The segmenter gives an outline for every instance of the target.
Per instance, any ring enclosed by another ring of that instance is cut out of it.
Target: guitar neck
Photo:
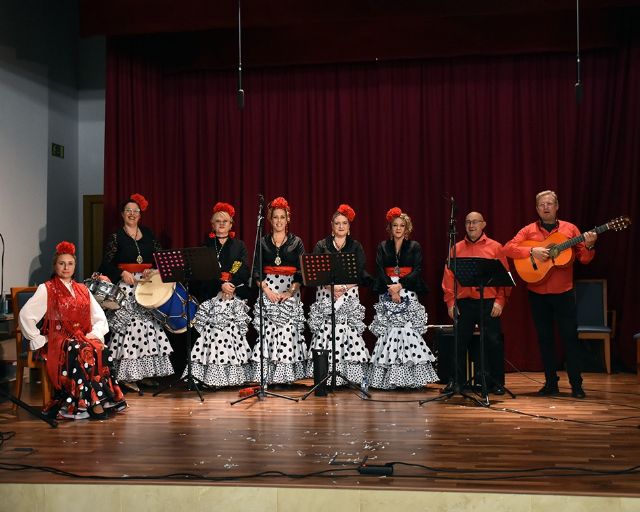
[[[584,239],[584,234],[581,234],[568,240],[556,246],[559,251],[563,251],[579,243],[584,242],[585,238]],[[597,234],[602,233],[610,229],[609,223],[599,226],[592,230]]]

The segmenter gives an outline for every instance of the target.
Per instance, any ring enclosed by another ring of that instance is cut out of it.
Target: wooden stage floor
[[[460,397],[418,405],[420,399],[438,396],[439,385],[420,391],[373,392],[373,400],[361,400],[355,392],[343,389],[323,398],[312,396],[299,403],[270,397],[262,401],[252,399],[233,406],[228,402],[237,398],[238,389],[205,393],[205,403],[181,387],[155,397],[148,391],[143,397],[128,394],[129,410],[106,421],[63,421],[56,430],[20,409],[14,414],[8,401],[0,404],[0,431],[16,433],[0,447],[1,462],[0,483],[59,483],[133,480],[140,483],[260,486],[383,489],[640,497],[640,472],[632,469],[640,463],[640,386],[634,374],[585,374],[586,401],[572,399],[566,387],[561,397],[545,398],[534,396],[542,378],[540,373],[508,374],[507,385],[518,398],[491,396],[491,408],[478,407]],[[393,475],[384,477],[357,474],[353,464],[367,455],[370,464],[395,463]],[[31,469],[17,471],[17,467],[45,467],[78,475],[82,478]],[[299,396],[308,388],[295,385],[275,392]],[[32,388],[26,400],[37,405],[39,396]],[[328,464],[335,455],[342,464]],[[566,375],[562,374],[560,383],[566,385]]]

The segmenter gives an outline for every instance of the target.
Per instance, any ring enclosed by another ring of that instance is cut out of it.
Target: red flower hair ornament
[[[386,214],[386,221],[391,222],[402,214],[402,210],[398,207],[392,207]]]
[[[231,204],[222,202],[217,202],[214,206],[212,210],[212,214],[215,214],[219,212],[225,212],[233,219],[235,212],[235,208]],[[228,235],[231,238],[235,238],[236,234],[234,231],[229,231]],[[209,238],[213,239],[216,238],[216,234],[213,231],[209,233]]]
[[[62,241],[56,245],[56,253],[60,255],[66,254],[75,255],[76,251],[76,248],[74,244],[70,242],[66,241]]]
[[[355,219],[356,214],[353,208],[347,204],[340,204],[337,209],[336,211],[347,218],[350,223]]]
[[[285,210],[289,212],[290,210],[289,204],[287,201],[284,197],[278,197],[274,199],[273,199],[269,205],[269,208],[274,209],[281,209]]]
[[[139,205],[141,211],[145,211],[147,208],[149,203],[143,195],[137,193],[130,195],[130,199],[135,202]]]
[[[226,212],[229,216],[233,218],[235,214],[235,210],[233,206],[231,204],[222,202],[219,202],[214,205],[212,212],[214,214],[218,212]]]

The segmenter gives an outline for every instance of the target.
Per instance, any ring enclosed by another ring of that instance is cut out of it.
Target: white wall
[[[78,71],[79,80],[78,103],[78,167],[79,171],[78,192],[79,201],[78,210],[78,218],[82,220],[82,196],[103,194],[104,174],[105,88],[106,46],[104,38],[80,39],[79,46]],[[81,221],[79,226],[78,241],[81,248],[84,244]],[[78,275],[83,275],[81,263],[78,269]]]
[[[43,282],[50,274],[51,256],[57,242],[64,239],[78,244],[80,263],[82,245],[81,234],[82,194],[102,194],[104,121],[104,41],[98,39],[82,41],[78,38],[77,2],[73,0],[24,0],[20,2],[0,0],[0,232],[5,240],[4,289],[14,286]],[[49,156],[52,141],[65,146],[65,159]],[[86,66],[82,73],[77,72],[80,66]]]
[[[78,134],[79,162],[79,196],[103,194],[104,152],[105,98],[104,83],[105,85],[106,47],[104,38],[80,39],[79,49]]]

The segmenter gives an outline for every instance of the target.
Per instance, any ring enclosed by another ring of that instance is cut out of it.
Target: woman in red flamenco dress
[[[54,399],[45,408],[44,413],[53,417],[58,416],[73,419],[107,419],[107,410],[122,411],[127,406],[117,382],[111,378],[110,357],[104,345],[104,336],[108,331],[108,324],[104,312],[85,285],[73,280],[76,265],[75,246],[67,241],[57,244],[53,260],[54,273],[49,281],[39,285],[35,293],[21,309],[19,321],[24,336],[30,340],[31,349],[37,351],[35,356],[45,359],[47,372],[54,389]],[[44,318],[42,329],[38,329],[38,323]]]

